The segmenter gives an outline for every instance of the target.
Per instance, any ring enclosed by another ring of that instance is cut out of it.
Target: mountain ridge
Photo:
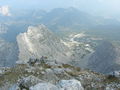
[[[25,60],[29,60],[30,57],[33,58],[35,57],[40,58],[43,56],[46,56],[51,59],[55,60],[59,62],[64,62],[69,61],[67,53],[68,53],[69,49],[62,43],[61,44],[61,40],[50,31],[46,28],[47,27],[43,25],[39,25],[37,26],[31,26],[29,27],[27,32],[23,33],[21,33],[21,34],[17,36],[17,40],[19,49],[19,59],[23,61]],[[62,60],[63,57],[64,59],[65,60],[67,61],[60,61],[58,60]]]
[[[103,41],[103,43],[99,45],[98,46],[95,51],[91,56],[89,59],[88,65],[88,69],[89,68],[97,72],[101,72],[102,73],[107,74],[111,72],[115,72],[113,71],[117,70],[115,71],[120,70],[120,49],[110,42],[108,41]]]

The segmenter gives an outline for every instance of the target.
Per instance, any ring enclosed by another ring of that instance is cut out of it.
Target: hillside
[[[115,71],[120,70],[120,50],[119,46],[117,46],[108,41],[105,41],[97,47],[95,51],[91,56],[89,59],[88,65],[88,69],[89,68],[97,72],[106,73],[104,74],[109,73]]]

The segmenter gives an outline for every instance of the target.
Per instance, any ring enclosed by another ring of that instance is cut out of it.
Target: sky
[[[7,6],[4,6],[0,7],[0,14],[1,14],[5,16],[11,16],[10,12],[9,11],[9,7]]]
[[[50,10],[54,8],[60,8],[75,7],[81,10],[82,11],[84,11],[94,15],[98,15],[108,17],[108,18],[111,17],[119,17],[120,15],[120,0],[0,0],[0,6],[5,5],[7,5],[13,9],[39,9]]]

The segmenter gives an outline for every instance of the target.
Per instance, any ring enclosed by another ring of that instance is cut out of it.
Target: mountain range
[[[0,34],[0,36],[4,38],[9,41],[15,41],[16,39],[16,37],[19,33],[24,32],[27,30],[28,26],[32,25],[36,25],[43,24],[45,25],[51,30],[60,36],[65,35],[69,33],[78,32],[83,31],[83,30],[91,34],[100,36],[105,37],[105,36],[111,39],[118,39],[119,35],[118,35],[120,27],[120,22],[115,19],[99,17],[98,16],[94,16],[79,10],[75,8],[65,8],[67,9],[61,8],[57,8],[50,11],[38,10],[19,10],[19,13],[15,13],[18,11],[14,10],[11,10],[11,16],[0,16],[0,23],[7,25],[8,31],[9,32],[1,36]],[[108,32],[109,34],[109,35],[107,34]],[[114,33],[113,31],[114,29]]]

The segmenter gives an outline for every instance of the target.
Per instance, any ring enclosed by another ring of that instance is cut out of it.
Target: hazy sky
[[[0,0],[0,6],[3,5],[7,5],[11,7],[12,8],[24,8],[26,9],[30,8],[28,9],[34,8],[32,9],[36,8],[48,10],[55,8],[61,7],[65,8],[70,7],[74,7],[78,8],[83,11],[85,11],[92,14],[99,15],[103,15],[107,17],[112,17],[110,16],[119,17],[120,15],[120,0]]]

